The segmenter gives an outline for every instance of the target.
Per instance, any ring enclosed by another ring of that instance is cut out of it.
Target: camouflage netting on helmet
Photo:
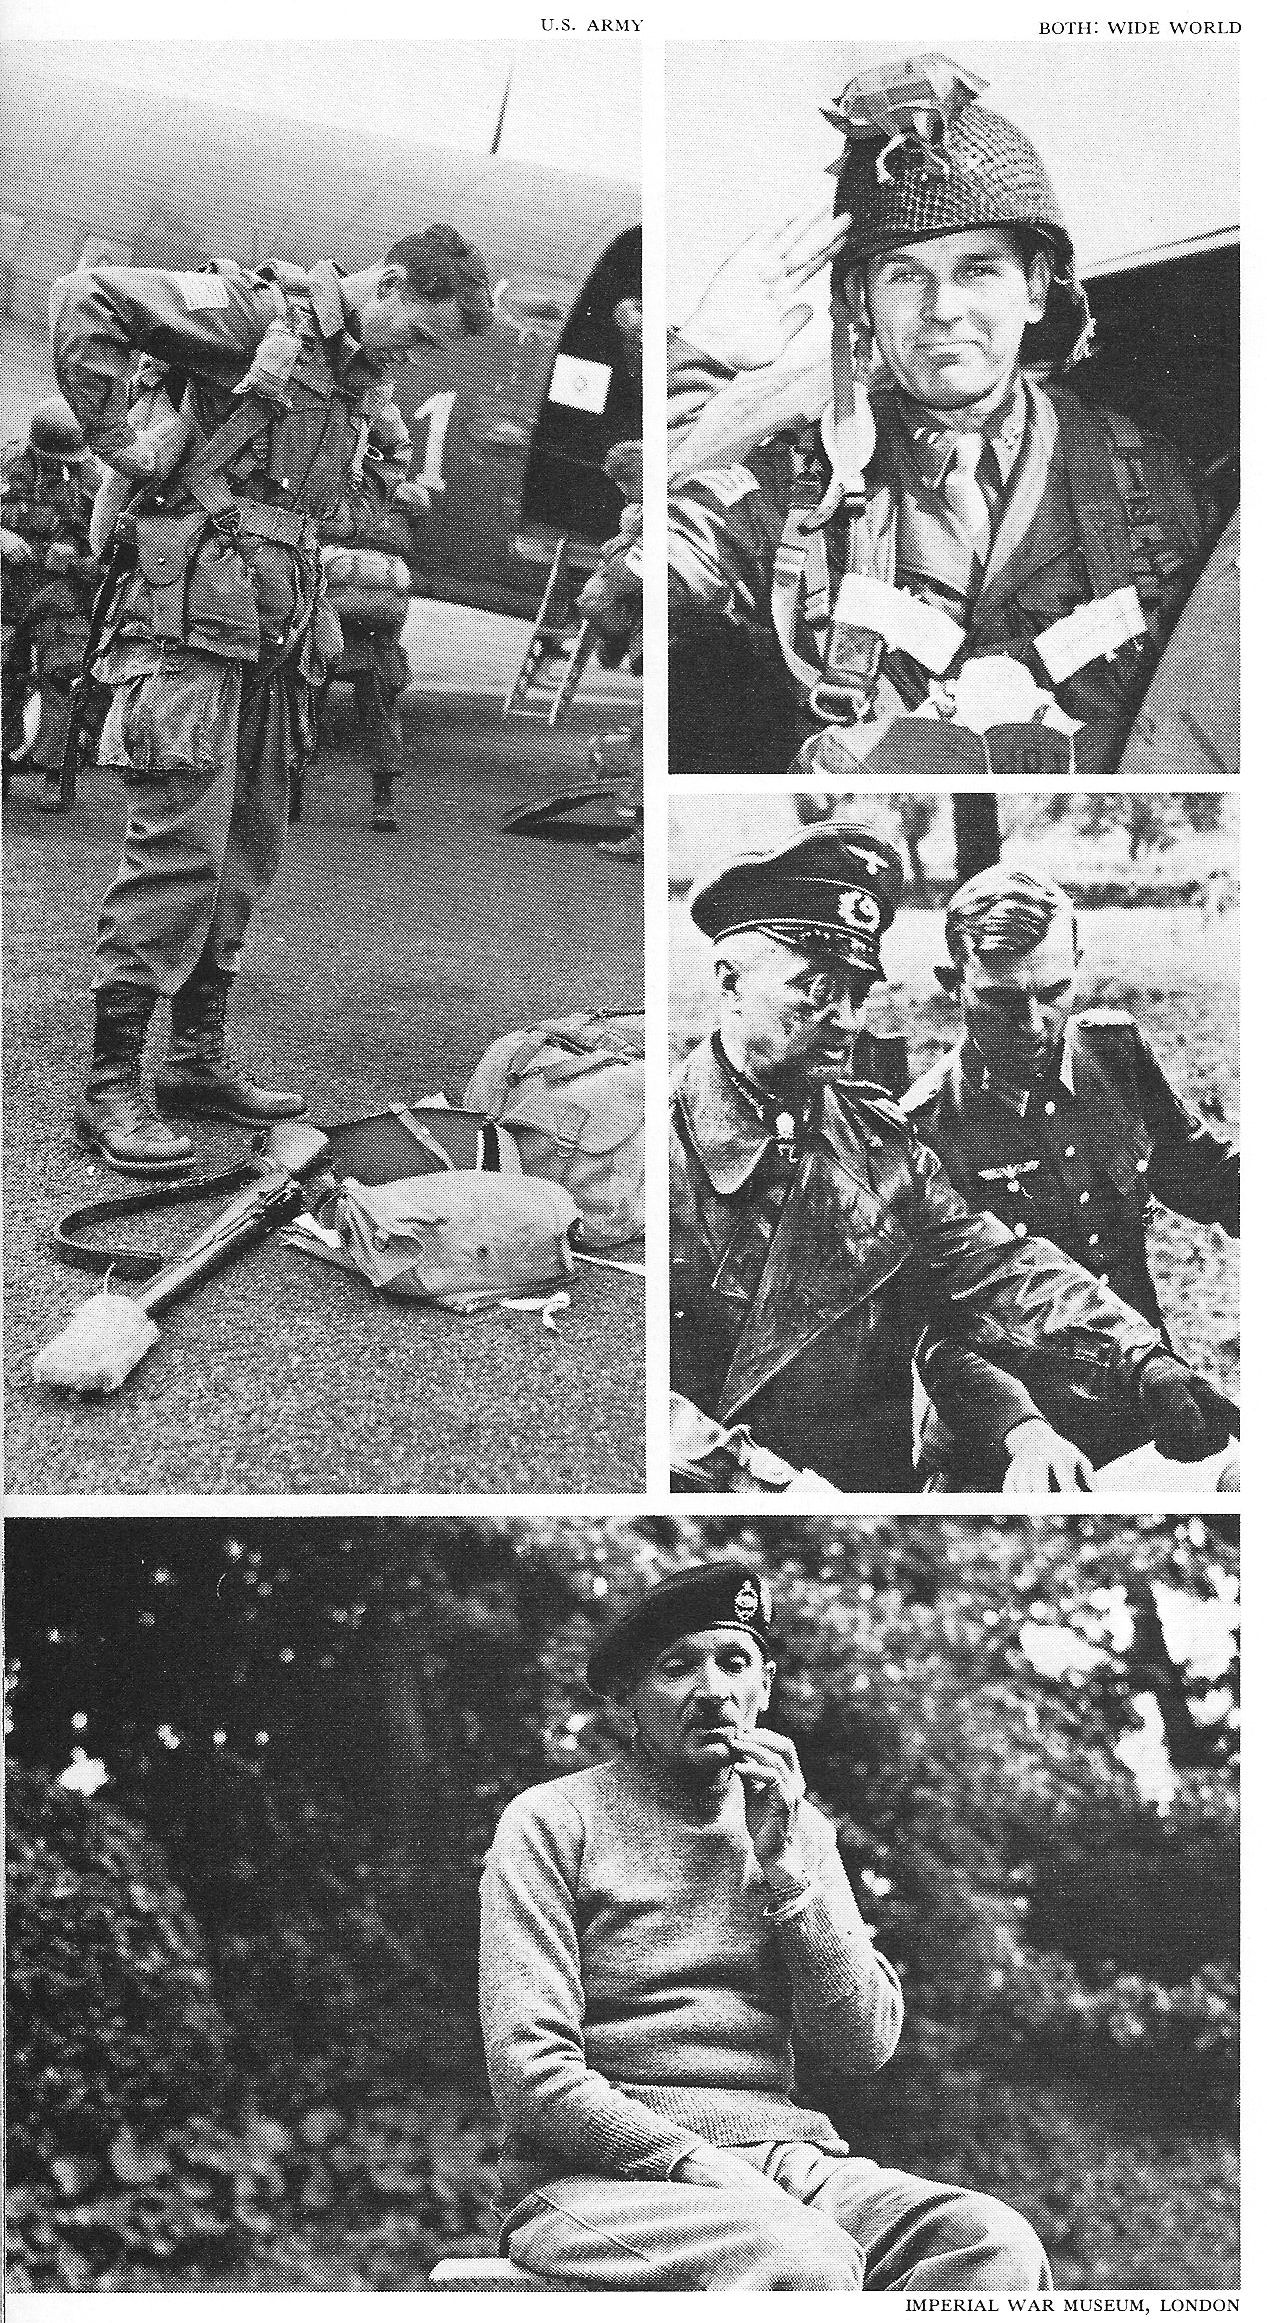
[[[937,121],[931,135],[899,130],[892,138],[849,132],[845,154],[837,167],[836,215],[848,213],[852,224],[836,263],[838,276],[906,244],[975,228],[1012,227],[1040,235],[1050,249],[1055,270],[1045,318],[1025,334],[1024,360],[1068,363],[1084,353],[1092,326],[1086,296],[1076,274],[1072,244],[1056,195],[1037,149],[1017,125],[977,101],[961,105],[947,122]]]

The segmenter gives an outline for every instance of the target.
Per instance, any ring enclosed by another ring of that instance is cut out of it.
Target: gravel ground
[[[90,772],[73,815],[54,821],[33,809],[29,784],[15,778],[5,817],[6,1490],[12,1494],[189,1494],[641,1492],[644,1482],[644,1299],[639,1279],[582,1268],[557,1333],[524,1312],[460,1318],[393,1301],[272,1241],[164,1318],[159,1344],[113,1399],[67,1400],[33,1387],[29,1361],[94,1286],[50,1256],[49,1229],[69,1206],[131,1185],[75,1152],[67,1123],[86,1057],[92,930],[97,902],[116,864],[123,806],[113,779]],[[280,873],[253,926],[234,1021],[241,1053],[306,1095],[314,1119],[347,1118],[442,1089],[456,1102],[474,1063],[495,1034],[569,1008],[638,1005],[642,986],[641,878],[587,844],[503,837],[500,818],[512,806],[583,781],[589,731],[619,720],[574,708],[568,733],[501,727],[490,699],[413,694],[404,705],[411,759],[395,838],[368,830],[368,778],[353,758],[349,700],[335,696],[328,740]],[[226,1167],[246,1148],[241,1132],[208,1124],[195,1132],[205,1166]],[[203,1220],[190,1209],[161,1222],[154,1238],[175,1250]]]

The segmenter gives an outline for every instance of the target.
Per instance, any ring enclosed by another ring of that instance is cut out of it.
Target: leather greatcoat
[[[1135,1373],[1161,1342],[1155,1329],[1045,1241],[1018,1241],[991,1216],[974,1216],[890,1098],[872,1086],[844,1083],[825,1089],[790,1149],[751,1102],[712,1039],[695,1048],[676,1077],[671,1098],[671,1368],[673,1388],[726,1425],[743,1420],[759,1443],[849,1492],[912,1489],[912,1360],[943,1417],[996,1482],[1005,1464],[1003,1437],[1054,1393],[1090,1406],[1108,1396],[1131,1400]]]

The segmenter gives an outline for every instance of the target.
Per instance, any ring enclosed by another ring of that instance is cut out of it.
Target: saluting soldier
[[[1081,1488],[1090,1480],[1087,1460],[1049,1424],[1049,1415],[1110,1400],[1127,1408],[1162,1451],[1191,1460],[1226,1445],[1236,1413],[1211,1385],[1172,1357],[1157,1326],[1039,1236],[1018,1238],[991,1214],[974,1214],[887,1091],[848,1078],[865,996],[882,973],[880,943],[902,892],[902,861],[890,843],[854,826],[829,825],[773,853],[741,859],[694,890],[690,915],[714,946],[718,1023],[680,1067],[671,1092],[671,1375],[685,1436],[700,1413],[728,1429],[742,1424],[761,1447],[842,1491],[905,1491],[914,1487],[912,1359],[945,1424],[966,1443],[979,1478],[1016,1491]]]
[[[40,690],[40,722],[27,762],[44,777],[37,804],[53,812],[60,808],[62,769],[71,715],[71,690],[82,669],[89,638],[89,615],[102,572],[90,545],[90,524],[98,477],[80,426],[65,399],[54,395],[40,404],[31,416],[26,447],[4,455],[0,516],[3,562],[3,743],[6,767],[22,735],[24,699],[33,684]]]
[[[1146,1223],[1153,1202],[1231,1235],[1239,1234],[1239,1157],[1234,1148],[1175,1091],[1141,1027],[1126,1010],[1076,1008],[1080,948],[1073,902],[1053,880],[1020,868],[998,865],[967,881],[952,898],[945,918],[949,963],[935,973],[961,1005],[960,1039],[905,1095],[902,1109],[970,1207],[995,1215],[1020,1242],[1038,1233],[1060,1247],[1171,1341],[1150,1271]],[[1071,1398],[1050,1416],[1100,1466],[1146,1440],[1140,1412],[1120,1400],[1086,1404]]]
[[[313,750],[313,696],[339,652],[338,623],[323,602],[319,536],[382,412],[381,376],[392,359],[487,329],[493,312],[485,262],[450,226],[432,226],[395,244],[383,261],[344,276],[332,263],[187,272],[102,266],[61,279],[52,292],[53,355],[59,383],[99,457],[138,487],[114,528],[115,580],[95,669],[114,691],[99,754],[129,785],[129,816],[122,865],[102,905],[98,926],[93,1063],[75,1118],[80,1139],[122,1171],[169,1177],[190,1168],[194,1148],[149,1109],[139,1075],[146,1032],[159,995],[172,998],[172,1045],[155,1083],[160,1107],[258,1124],[303,1112],[302,1096],[261,1087],[226,1057],[224,1019],[252,909],[275,873],[286,828],[291,777]],[[127,382],[139,353],[166,373],[168,416],[138,431],[128,410]]]
[[[1116,411],[1090,409],[1063,381],[1091,338],[1090,312],[1062,211],[1039,152],[1013,123],[979,101],[984,82],[935,55],[859,76],[827,114],[844,134],[832,230],[793,227],[746,244],[719,272],[673,350],[669,403],[676,475],[669,516],[670,618],[684,638],[697,618],[735,622],[776,669],[780,653],[795,687],[801,736],[819,735],[818,764],[847,768],[867,739],[847,733],[929,706],[978,732],[1041,720],[1059,730],[1050,746],[1090,773],[1115,766],[1160,651],[1210,545],[1212,508],[1172,447]],[[785,415],[761,425],[761,400],[779,410],[779,378],[762,379],[808,317],[804,285],[830,264],[833,320],[831,401],[788,428]]]

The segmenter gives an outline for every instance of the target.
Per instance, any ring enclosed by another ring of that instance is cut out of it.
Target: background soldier
[[[1149,1266],[1145,1222],[1153,1199],[1191,1219],[1239,1234],[1239,1157],[1172,1088],[1143,1031],[1127,1012],[1113,1008],[1075,1012],[1080,949],[1072,900],[1051,879],[1000,864],[967,881],[952,897],[945,922],[950,965],[936,970],[939,982],[960,1001],[963,1029],[959,1042],[906,1093],[902,1108],[971,1208],[993,1212],[1018,1240],[1039,1233],[1064,1250],[1157,1328],[1170,1345]],[[1139,1413],[1118,1400],[1083,1404],[1071,1399],[1050,1410],[1054,1421],[1099,1467],[1145,1441]]]
[[[677,347],[670,391],[679,475],[693,466],[670,499],[670,601],[685,632],[693,616],[723,613],[784,658],[798,691],[802,734],[887,719],[930,702],[979,731],[1041,714],[1073,740],[1080,771],[1110,771],[1208,543],[1211,514],[1172,448],[1116,412],[1088,408],[1054,379],[1086,350],[1091,320],[1061,210],[1039,154],[1016,126],[977,101],[981,82],[934,56],[852,81],[828,117],[845,133],[833,231],[801,225],[745,245],[715,278]],[[724,443],[726,405],[754,401],[741,374],[775,362],[810,314],[799,294],[828,262],[833,284],[833,400],[820,425],[778,435],[750,453],[763,428],[752,423],[737,467],[733,448],[692,458],[692,443]]]
[[[372,779],[371,827],[384,833],[398,829],[393,798],[394,786],[404,771],[404,736],[399,702],[411,676],[402,638],[410,602],[408,571],[414,552],[409,517],[427,512],[431,497],[425,486],[408,480],[413,447],[406,424],[390,396],[385,397],[374,444],[367,446],[359,474],[355,474],[334,521],[322,533],[334,553],[325,559],[329,597],[343,630],[343,649],[335,677],[351,680],[357,720]],[[292,821],[298,819],[302,776],[292,787]]]
[[[1088,1465],[1043,1417],[1066,1401],[1123,1400],[1162,1449],[1192,1460],[1227,1443],[1235,1410],[1209,1384],[1169,1357],[1159,1331],[1043,1239],[1016,1238],[991,1215],[974,1216],[887,1093],[848,1078],[861,1005],[881,971],[880,940],[900,897],[903,870],[896,849],[870,832],[834,824],[771,855],[742,859],[694,891],[691,917],[714,942],[719,1027],[688,1056],[673,1083],[670,1132],[672,1386],[679,1396],[728,1428],[743,1422],[762,1447],[844,1491],[912,1489],[912,1359],[952,1432],[964,1431],[980,1475],[1017,1491],[1085,1485]]]
[[[75,1119],[80,1139],[125,1172],[183,1174],[194,1149],[150,1112],[139,1079],[143,1044],[158,996],[171,995],[173,1043],[155,1084],[163,1107],[259,1124],[303,1111],[301,1096],[262,1088],[225,1058],[224,1016],[252,909],[277,868],[287,820],[291,776],[313,750],[313,696],[339,652],[338,624],[322,597],[318,527],[336,510],[358,453],[382,416],[385,365],[416,347],[444,347],[491,323],[492,303],[483,259],[449,227],[433,226],[396,244],[383,262],[343,277],[332,264],[190,273],[107,267],[63,277],[52,293],[53,356],[59,381],[95,449],[140,489],[115,526],[115,582],[96,670],[114,690],[100,753],[129,783],[130,809],[123,861],[100,910],[93,1064]],[[138,352],[164,365],[178,417],[137,434],[128,413],[125,385]]]
[[[55,395],[39,405],[31,417],[27,446],[4,455],[1,519],[3,527],[3,723],[6,778],[11,756],[22,740],[24,702],[33,687],[40,692],[40,722],[27,762],[44,777],[37,804],[50,811],[60,810],[62,767],[71,712],[71,688],[81,671],[88,642],[90,611],[102,571],[91,551],[89,533],[97,475],[78,422],[65,399]],[[86,722],[94,736],[105,708],[106,696],[98,688]]]

